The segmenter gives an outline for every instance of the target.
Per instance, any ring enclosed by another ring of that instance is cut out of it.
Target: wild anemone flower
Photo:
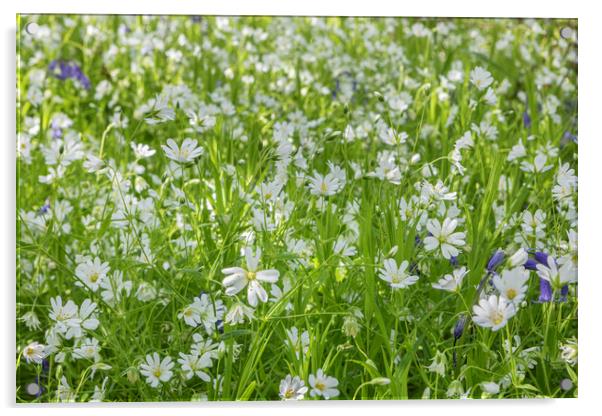
[[[159,386],[159,384],[169,381],[173,374],[171,370],[174,366],[171,357],[167,356],[162,360],[157,352],[154,352],[153,355],[146,355],[146,362],[140,365],[140,373],[146,377],[146,381],[150,386],[155,388]]]
[[[483,327],[492,329],[492,331],[496,331],[505,326],[508,320],[515,315],[516,311],[513,303],[508,302],[505,298],[492,295],[488,298],[484,298],[480,300],[478,305],[473,306],[473,313],[474,311],[473,321],[478,325]]]
[[[456,246],[459,247],[465,245],[465,233],[461,232],[454,232],[458,222],[457,219],[446,218],[441,225],[438,219],[431,219],[427,222],[426,226],[428,230],[432,235],[428,236],[424,239],[424,246],[427,251],[432,251],[440,247],[443,257],[449,260],[453,256],[457,256],[460,251]]]
[[[391,288],[398,289],[407,287],[417,282],[419,276],[411,275],[406,271],[409,264],[407,260],[402,261],[398,268],[395,259],[384,259],[384,268],[380,269],[379,277],[390,284]]]
[[[304,396],[308,389],[305,385],[303,381],[298,376],[292,377],[289,373],[280,383],[280,391],[279,395],[281,399],[286,401],[291,400],[302,400]]]
[[[309,383],[312,388],[310,395],[313,397],[318,396],[322,396],[327,400],[331,398],[339,395],[339,391],[336,387],[338,386],[338,381],[336,378],[326,375],[320,367],[315,375],[311,374],[309,377]]]
[[[202,147],[197,147],[197,141],[189,138],[184,139],[180,147],[177,144],[173,139],[169,138],[166,145],[161,146],[168,158],[173,160],[178,163],[184,164],[192,162],[196,158],[202,155],[204,151]]]
[[[250,248],[245,248],[245,255],[247,270],[240,267],[236,267],[224,268],[222,271],[226,276],[222,282],[226,289],[225,293],[229,296],[234,296],[247,286],[247,298],[250,306],[256,307],[258,303],[258,298],[261,302],[265,302],[269,299],[267,293],[260,282],[275,283],[279,277],[279,271],[274,269],[256,271],[259,265],[261,254],[260,248],[257,248],[254,256]]]

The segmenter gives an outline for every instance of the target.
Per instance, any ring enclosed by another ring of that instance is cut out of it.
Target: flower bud
[[[514,268],[523,265],[527,262],[528,258],[528,254],[526,250],[523,248],[519,248],[509,259],[509,263],[510,267]]]

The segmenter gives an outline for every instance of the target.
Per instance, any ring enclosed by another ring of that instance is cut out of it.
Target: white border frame
[[[0,113],[5,134],[1,141],[2,167],[0,195],[6,196],[1,205],[3,234],[1,256],[3,289],[1,301],[3,337],[0,342],[1,354],[0,376],[2,404],[7,414],[80,415],[84,413],[115,412],[150,416],[176,413],[186,415],[210,414],[255,415],[277,414],[300,415],[335,412],[346,415],[364,414],[373,410],[387,414],[416,412],[449,416],[454,414],[505,415],[509,413],[537,412],[548,415],[572,413],[587,414],[595,407],[602,374],[598,350],[602,344],[599,318],[602,314],[597,306],[602,289],[602,275],[597,273],[599,237],[602,233],[599,221],[601,172],[599,159],[602,154],[599,119],[601,92],[600,71],[602,66],[599,42],[602,37],[602,17],[593,1],[547,1],[503,0],[494,2],[462,0],[423,0],[397,4],[392,0],[238,0],[184,1],[147,0],[143,1],[103,0],[98,2],[57,0],[4,0],[0,3],[3,40],[1,44],[3,63],[0,68],[4,94],[0,100]],[[15,406],[15,335],[15,171],[15,45],[16,13],[173,14],[294,15],[425,16],[466,17],[559,17],[579,19],[579,130],[581,150],[579,154],[579,199],[580,283],[579,340],[580,352],[579,399],[471,401],[328,402],[310,402],[290,404],[260,402],[250,403],[165,403],[139,403],[86,406],[76,405]]]

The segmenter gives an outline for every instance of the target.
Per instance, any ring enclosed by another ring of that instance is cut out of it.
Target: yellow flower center
[[[293,389],[289,387],[285,392],[284,397],[288,399],[289,398],[293,397],[294,393],[294,391]]]
[[[96,283],[98,281],[99,277],[98,273],[93,273],[90,277],[91,284],[92,283]]]
[[[28,347],[25,352],[25,356],[26,355],[28,356],[33,355],[34,351],[34,349],[30,347]]]
[[[514,299],[517,295],[517,291],[513,288],[509,288],[511,289],[508,289],[506,295],[509,300],[510,300]]]
[[[161,371],[160,369],[156,369],[153,373],[154,376],[158,378],[161,376]]]
[[[317,382],[315,386],[318,390],[322,391],[326,389],[326,388],[325,384],[321,382]]]
[[[250,282],[251,281],[256,279],[256,272],[249,271],[248,273],[247,271],[247,278]]]
[[[327,186],[328,185],[324,182],[322,182],[320,188],[320,189],[322,193],[326,193],[328,189]]]
[[[493,321],[494,325],[498,325],[502,323],[504,319],[504,316],[500,313],[496,312],[492,317],[492,323]]]
[[[184,313],[185,316],[188,317],[192,316],[193,312],[192,313],[192,309],[186,309]]]

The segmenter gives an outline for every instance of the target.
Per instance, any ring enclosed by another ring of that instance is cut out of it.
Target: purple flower
[[[564,140],[571,141],[577,144],[578,142],[578,137],[575,135],[574,135],[568,131],[565,131],[563,137]]]
[[[466,316],[462,315],[455,324],[453,332],[454,340],[455,340],[459,339],[462,335],[465,327],[466,321]]]
[[[62,60],[53,60],[49,65],[48,69],[51,74],[56,78],[60,80],[64,81],[68,79],[72,79],[77,80],[81,84],[83,88],[90,89],[91,85],[89,78],[84,74],[79,65],[69,62]]]
[[[456,256],[451,256],[449,260],[450,264],[455,267],[456,266],[458,266],[458,257]]]
[[[50,202],[48,199],[43,206],[37,211],[36,215],[39,216],[48,213],[48,212],[50,208]]]
[[[561,289],[559,301],[562,302],[566,302],[569,289],[568,285],[564,285]]]
[[[498,250],[491,256],[488,262],[486,267],[489,272],[493,272],[501,263],[504,259],[504,255],[503,251],[499,250]]]
[[[544,252],[536,252],[534,255],[536,261],[539,262],[539,263],[547,266],[548,264],[548,254]]]
[[[540,278],[540,295],[538,301],[543,303],[544,302],[550,302],[552,299],[552,289],[551,284],[547,280],[543,279]]]
[[[537,262],[533,259],[527,259],[523,266],[527,269],[530,270],[537,271]]]
[[[531,118],[526,110],[523,113],[523,123],[525,127],[525,128],[529,129],[531,126],[531,122],[532,124]]]

